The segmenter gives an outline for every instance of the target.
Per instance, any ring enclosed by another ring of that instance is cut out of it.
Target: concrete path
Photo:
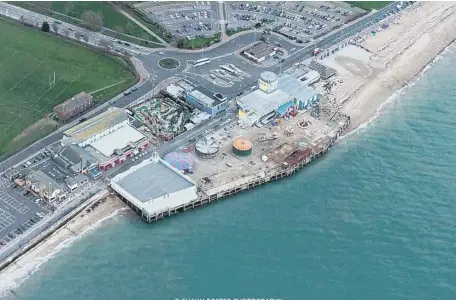
[[[225,27],[226,22],[225,11],[224,6],[225,6],[223,1],[219,1],[218,3],[219,15],[219,22],[221,34],[221,43],[222,43],[229,40],[229,36],[226,33],[226,25]]]
[[[123,10],[121,9],[111,2],[109,2],[117,11],[129,19],[145,31],[153,36],[158,39],[161,43],[167,47],[170,45],[159,36],[133,17],[129,14]]]

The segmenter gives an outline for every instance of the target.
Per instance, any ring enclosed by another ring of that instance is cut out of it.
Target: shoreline
[[[18,257],[16,260],[6,267],[0,273],[0,298],[19,286],[30,277],[33,273],[39,269],[42,264],[46,263],[54,257],[63,249],[68,247],[87,234],[92,232],[100,226],[106,221],[129,209],[121,200],[112,195],[109,195],[99,200],[71,218],[68,222],[27,252]]]
[[[375,37],[368,37],[361,45],[371,51],[373,55],[386,61],[386,67],[372,76],[367,83],[358,88],[344,104],[343,111],[351,117],[351,124],[348,129],[349,133],[355,131],[360,127],[365,127],[365,124],[371,122],[372,117],[376,116],[388,99],[405,88],[414,84],[434,62],[456,39],[456,31],[452,30],[456,23],[456,6],[452,3],[438,3],[428,2],[419,7],[415,8],[416,16],[405,15],[400,18],[402,23],[380,33]],[[416,28],[423,29],[417,33],[412,30]],[[406,45],[400,48],[401,42]],[[394,43],[392,39],[399,42]],[[443,7],[448,9],[439,9]],[[429,19],[425,19],[426,15]]]
[[[414,85],[428,69],[444,55],[446,51],[456,41],[456,32],[445,32],[445,28],[451,28],[451,25],[456,24],[456,13],[451,13],[447,18],[423,32],[409,46],[404,49],[389,62],[384,69],[378,72],[357,90],[344,104],[343,109],[351,118],[351,124],[346,132],[339,140],[343,139],[364,128],[378,117],[385,105],[395,100],[397,96],[401,94],[403,90]],[[84,210],[65,225],[28,252],[21,256],[13,263],[0,272],[0,296],[17,287],[29,278],[39,267],[57,254],[60,250],[65,248],[81,237],[99,227],[103,222],[112,218],[129,209],[118,197],[108,196],[105,201],[89,213]],[[387,43],[391,37],[388,30],[381,33],[388,36],[379,36]],[[430,36],[438,40],[443,34],[443,39],[439,41],[430,41]],[[369,49],[369,37],[363,45]],[[425,9],[435,4],[424,3]],[[428,42],[432,44],[433,50],[427,47]],[[420,23],[426,23],[425,19]]]

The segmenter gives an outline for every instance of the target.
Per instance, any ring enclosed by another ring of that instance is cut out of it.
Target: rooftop
[[[270,112],[275,109],[282,104],[289,101],[289,95],[281,90],[278,89],[269,94],[264,92],[260,90],[256,90],[240,98],[237,102],[241,109],[245,111],[256,112],[258,115],[262,116]]]
[[[282,75],[279,79],[278,84],[278,88],[284,92],[300,100],[308,100],[313,96],[317,94],[317,91],[311,87],[310,87],[304,82],[298,79],[288,75]]]
[[[71,138],[74,141],[82,141],[109,128],[126,120],[128,120],[128,116],[123,109],[112,107],[95,117],[88,120],[69,129],[64,132],[64,135]]]
[[[325,65],[314,60],[312,60],[309,66],[312,69],[318,72],[323,80],[325,80],[331,77],[337,73],[337,71],[336,70]]]
[[[261,73],[261,79],[265,81],[270,83],[276,81],[277,79],[277,75],[274,73],[269,71],[265,71]]]
[[[213,92],[202,86],[197,86],[193,91],[189,93],[192,96],[205,105],[209,107],[213,107],[218,105],[223,102],[226,101],[226,97],[222,94]]]
[[[52,178],[42,171],[40,170],[33,170],[27,175],[26,180],[31,182],[32,184],[37,186],[41,189],[44,190],[51,191],[59,189],[62,189],[62,187],[56,180]]]
[[[108,157],[112,155],[116,149],[122,149],[129,145],[131,142],[135,143],[146,137],[141,133],[132,127],[128,125],[126,125],[93,142],[91,146],[106,157]]]
[[[262,42],[260,42],[247,49],[244,51],[246,52],[253,56],[257,58],[260,58],[268,55],[275,51],[276,47],[276,46]]]
[[[83,91],[73,97],[62,103],[56,106],[55,107],[54,109],[61,113],[63,113],[74,110],[74,109],[91,101],[92,101],[93,97]]]
[[[127,193],[129,194],[141,202],[146,202],[157,198],[166,195],[194,186],[195,184],[164,161],[160,159],[155,164],[151,159],[147,159],[139,164],[130,168],[129,170],[116,176],[111,180]]]

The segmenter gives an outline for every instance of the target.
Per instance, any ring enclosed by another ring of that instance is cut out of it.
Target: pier
[[[209,204],[229,197],[244,191],[252,189],[268,183],[282,179],[295,174],[309,164],[327,153],[328,151],[346,131],[350,123],[350,118],[346,117],[344,121],[336,130],[324,137],[323,141],[318,147],[314,147],[310,155],[305,157],[294,163],[284,167],[285,164],[280,164],[266,172],[262,172],[234,180],[222,185],[210,188],[205,188],[198,184],[198,198],[193,201],[148,215],[144,212],[140,208],[118,193],[116,193],[121,200],[125,203],[142,218],[145,222],[150,223],[156,222],[179,213],[205,206]]]

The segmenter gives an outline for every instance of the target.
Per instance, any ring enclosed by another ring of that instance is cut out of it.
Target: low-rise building
[[[86,184],[89,180],[87,176],[80,174],[76,174],[75,176],[69,177],[65,179],[65,183],[70,190],[71,191],[73,191],[82,186]]]
[[[198,86],[190,92],[186,93],[186,101],[192,106],[198,109],[211,115],[212,118],[222,113],[227,109],[228,105],[227,97],[219,93],[216,93],[205,88],[201,86]]]
[[[263,42],[258,42],[251,47],[243,51],[242,54],[251,60],[256,61],[254,62],[260,63],[267,59],[268,58],[274,56],[277,52],[277,47],[273,45]]]
[[[26,183],[30,188],[34,192],[38,194],[42,197],[52,202],[57,199],[63,199],[66,195],[66,189],[54,179],[49,176],[43,172],[39,170],[32,170],[26,177]]]
[[[197,190],[196,183],[180,172],[165,161],[156,155],[149,159],[144,161],[123,173],[119,174],[112,179],[110,184],[112,188],[124,202],[139,214],[146,222],[150,222],[159,215],[165,212],[169,213],[177,210],[197,199]]]
[[[248,125],[253,125],[259,121],[266,121],[270,118],[279,117],[288,117],[294,110],[306,110],[313,107],[318,103],[319,95],[312,87],[310,87],[302,81],[289,75],[284,74],[278,77],[272,72],[267,71],[262,73],[258,81],[258,89],[238,99],[237,102],[239,109],[239,118]]]
[[[86,110],[93,105],[93,97],[85,92],[82,92],[62,103],[56,106],[55,106],[53,110],[60,120],[65,121],[81,113]]]
[[[64,132],[64,137],[61,145],[67,146],[60,156],[63,160],[71,162],[70,168],[76,172],[86,173],[93,177],[98,177],[102,174],[95,170],[105,171],[119,164],[125,163],[126,159],[130,158],[149,147],[150,143],[147,137],[131,126],[129,117],[122,109],[112,108],[107,111],[72,128]]]

